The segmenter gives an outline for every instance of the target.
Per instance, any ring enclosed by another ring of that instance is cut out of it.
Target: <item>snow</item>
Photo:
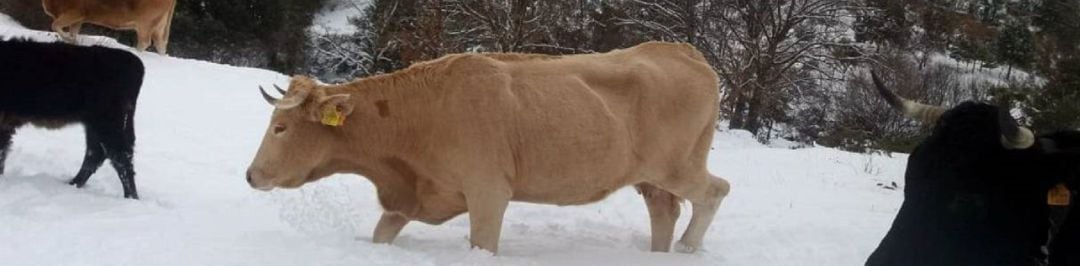
[[[6,27],[17,28],[21,28],[19,29],[25,28],[8,15],[0,13],[0,26]]]
[[[349,18],[362,16],[363,9],[370,4],[370,0],[329,0],[324,5],[320,12],[316,13],[311,30],[317,33],[326,34],[348,34],[357,31],[356,27],[349,22]]]
[[[929,62],[946,66],[955,70],[955,73],[959,75],[958,79],[960,83],[965,85],[972,84],[987,84],[991,86],[1007,86],[1017,82],[1027,82],[1037,84],[1044,84],[1046,80],[1038,76],[1032,74],[1022,69],[1013,68],[1010,73],[1008,65],[1000,65],[994,68],[983,68],[979,67],[973,70],[972,65],[980,65],[984,63],[980,61],[970,62],[972,61],[963,62],[950,57],[941,53],[935,53],[930,55]]]
[[[823,148],[775,148],[758,144],[744,131],[718,131],[709,163],[710,171],[731,181],[733,188],[705,239],[705,250],[695,254],[649,253],[649,221],[643,201],[631,188],[619,191],[599,203],[569,207],[514,203],[507,210],[499,255],[468,249],[468,219],[466,214],[437,227],[412,222],[393,245],[371,244],[371,232],[381,213],[370,181],[350,174],[331,177],[297,190],[254,191],[245,183],[243,175],[265,129],[271,109],[258,95],[257,85],[287,85],[287,76],[265,70],[234,67],[138,52],[148,68],[136,116],[137,140],[135,164],[141,200],[125,200],[116,174],[110,166],[102,167],[81,190],[64,184],[79,168],[84,147],[82,129],[78,126],[52,131],[25,127],[18,132],[7,163],[7,173],[0,177],[0,258],[4,265],[621,265],[861,265],[889,227],[902,199],[901,191],[878,188],[878,183],[901,182],[906,156],[864,155]],[[39,40],[55,40],[56,35],[0,25],[0,37],[24,36]],[[120,45],[108,38],[83,36],[80,44]],[[684,204],[677,235],[685,228],[691,209]]]

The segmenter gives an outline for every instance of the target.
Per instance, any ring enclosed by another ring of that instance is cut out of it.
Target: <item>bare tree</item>
[[[791,121],[792,99],[824,87],[821,83],[826,81],[837,82],[846,78],[842,61],[861,53],[837,53],[841,48],[858,49],[847,33],[851,27],[853,6],[846,0],[624,0],[628,14],[617,23],[636,26],[649,39],[686,42],[697,46],[706,56],[722,78],[723,114],[731,120],[730,128],[746,129],[756,134],[764,127],[777,122]]]
[[[618,23],[622,25],[633,25],[641,27],[650,35],[656,39],[660,40],[684,42],[692,44],[698,44],[705,28],[708,18],[706,14],[711,1],[707,0],[629,0],[624,3],[626,9],[634,12],[628,12],[626,17],[618,19]]]
[[[530,52],[543,51],[557,53],[569,53],[588,52],[588,49],[580,49],[580,44],[563,45],[558,33],[573,29],[558,28],[568,26],[581,28],[588,16],[579,11],[589,3],[585,0],[565,1],[518,0],[447,0],[446,12],[456,24],[452,28],[448,33],[458,41],[466,44],[468,50],[477,51],[508,52]],[[573,40],[579,42],[584,40]]]
[[[783,120],[793,97],[806,93],[801,85],[819,83],[823,80],[837,81],[843,79],[842,73],[837,73],[838,56],[833,51],[840,47],[852,47],[852,43],[843,41],[846,36],[844,32],[850,28],[851,6],[847,0],[725,0],[713,2],[710,14],[715,15],[716,25],[724,38],[718,43],[721,56],[718,61],[717,67],[726,89],[730,90],[723,99],[724,109],[730,117],[732,128],[746,129],[756,134],[768,122]],[[824,86],[810,86],[818,89]]]

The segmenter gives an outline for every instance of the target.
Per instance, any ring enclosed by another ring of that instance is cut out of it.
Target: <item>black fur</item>
[[[889,232],[868,260],[866,265],[1044,265],[1049,262],[1060,263],[1068,257],[1075,258],[1077,252],[1076,235],[1077,212],[1071,214],[1066,226],[1055,238],[1049,256],[1044,250],[1050,239],[1050,208],[1047,204],[1047,193],[1052,186],[1067,181],[1074,190],[1080,171],[1080,157],[1074,152],[1080,149],[1080,132],[1062,132],[1040,136],[1035,146],[1022,150],[1004,149],[1001,142],[1002,124],[1000,108],[983,103],[966,102],[944,113],[929,137],[923,141],[909,157],[906,175],[905,200]]]
[[[27,124],[32,124],[51,128],[67,124],[80,123],[85,127],[87,148],[82,167],[70,183],[78,187],[84,186],[90,176],[108,159],[119,174],[126,198],[138,198],[134,177],[132,158],[135,139],[134,128],[134,116],[137,100],[144,76],[144,66],[138,57],[127,51],[103,47],[87,47],[58,43],[40,43],[20,40],[0,41],[0,175],[3,171],[4,160],[11,143],[11,138],[17,128]]]

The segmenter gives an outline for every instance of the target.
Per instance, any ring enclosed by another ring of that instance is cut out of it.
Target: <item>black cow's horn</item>
[[[883,83],[875,71],[871,71],[871,76],[875,87],[879,94],[884,98],[887,103],[895,109],[899,110],[909,117],[931,124],[935,123],[946,110],[945,108],[938,106],[928,105],[912,101],[901,97],[885,87]]]
[[[1030,147],[1034,144],[1035,140],[1033,132],[1029,129],[1018,125],[1014,118],[1004,109],[1001,109],[998,116],[1002,146],[1007,149],[1025,149]]]
[[[287,94],[287,91],[282,89],[278,86],[275,83],[273,86],[280,94],[285,95]]]
[[[270,105],[276,105],[280,100],[274,98],[265,92],[264,88],[261,86],[259,86],[259,89],[262,96]]]

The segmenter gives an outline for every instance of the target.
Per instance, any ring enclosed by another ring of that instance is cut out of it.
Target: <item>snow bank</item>
[[[438,227],[411,223],[393,245],[370,244],[371,232],[381,213],[371,183],[357,176],[345,175],[327,178],[298,190],[280,190],[268,193],[251,190],[242,177],[265,129],[272,108],[258,96],[257,85],[287,84],[287,77],[275,72],[139,53],[148,69],[136,116],[137,140],[135,163],[141,200],[124,200],[116,174],[108,165],[91,178],[86,188],[79,190],[64,184],[79,168],[83,151],[83,130],[76,126],[52,132],[28,127],[20,130],[7,163],[7,173],[0,179],[0,261],[8,265],[585,265],[861,265],[886,231],[900,203],[902,192],[877,188],[876,183],[901,181],[905,158],[856,154],[822,148],[792,149],[763,147],[741,131],[718,132],[709,162],[711,171],[732,181],[733,189],[706,238],[705,251],[694,255],[648,253],[649,234],[648,214],[640,196],[626,188],[599,203],[568,207],[513,203],[506,214],[499,257],[467,249],[468,219],[464,215]],[[45,39],[54,34],[4,27],[0,36],[32,36]],[[686,227],[691,208],[684,205],[678,231]],[[116,42],[102,37],[84,37],[79,40],[99,41],[111,46]]]
[[[58,34],[54,32],[36,31],[26,29],[6,15],[0,13],[0,40],[23,39],[38,42],[61,42],[62,40]],[[82,35],[78,35],[74,44],[85,46],[101,46],[127,50],[134,52],[134,48],[121,44],[114,39],[100,36]]]
[[[976,67],[973,71],[972,66],[984,64],[980,61],[972,62],[963,62],[940,53],[935,53],[930,55],[929,61],[933,64],[939,64],[954,69],[959,76],[958,80],[961,84],[966,86],[972,84],[988,84],[992,86],[1008,86],[1012,83],[1023,81],[1026,82],[1034,82],[1041,85],[1047,81],[1045,79],[1018,68],[1013,68],[1010,73],[1008,65],[1000,65],[994,68],[986,68]]]
[[[0,13],[0,27],[3,27],[20,28],[20,29],[24,28],[22,25],[9,16],[5,14]]]

